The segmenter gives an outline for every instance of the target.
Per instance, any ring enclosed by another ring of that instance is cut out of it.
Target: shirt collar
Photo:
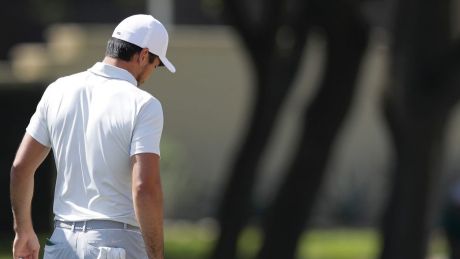
[[[95,74],[105,77],[113,79],[118,79],[127,81],[136,86],[137,86],[138,82],[137,81],[131,73],[124,69],[111,65],[102,62],[98,62],[90,68],[87,70]]]

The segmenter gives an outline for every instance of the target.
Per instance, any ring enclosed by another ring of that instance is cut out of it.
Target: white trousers
[[[132,259],[148,259],[146,252],[143,239],[140,231],[124,229],[99,229],[83,231],[81,230],[74,230],[56,227],[51,237],[45,246],[44,259]]]

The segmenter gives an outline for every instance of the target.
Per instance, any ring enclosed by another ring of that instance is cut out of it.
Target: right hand
[[[22,233],[16,233],[16,234],[13,245],[13,258],[16,259],[20,258],[23,259],[38,259],[39,254],[40,246],[37,236],[34,231],[28,231],[30,232]]]

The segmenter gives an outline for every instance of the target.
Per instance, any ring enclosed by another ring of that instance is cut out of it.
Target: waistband
[[[73,222],[56,220],[54,225],[55,227],[69,229],[73,231],[78,230],[85,232],[89,230],[112,229],[120,229],[140,231],[140,228],[132,225],[120,222],[109,220],[97,220],[79,221]]]

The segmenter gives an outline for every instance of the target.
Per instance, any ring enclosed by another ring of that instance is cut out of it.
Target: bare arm
[[[11,169],[10,182],[10,195],[12,208],[14,219],[14,228],[16,235],[13,246],[13,258],[21,257],[28,258],[38,258],[38,254],[40,246],[32,225],[31,212],[31,204],[34,187],[34,175],[37,168],[41,164],[48,154],[50,149],[38,142],[26,133],[19,147]]]
[[[150,259],[164,259],[164,255],[163,222],[163,197],[160,177],[159,160],[159,155],[148,153],[143,153],[132,156],[132,190],[135,213],[139,223],[148,255]]]

